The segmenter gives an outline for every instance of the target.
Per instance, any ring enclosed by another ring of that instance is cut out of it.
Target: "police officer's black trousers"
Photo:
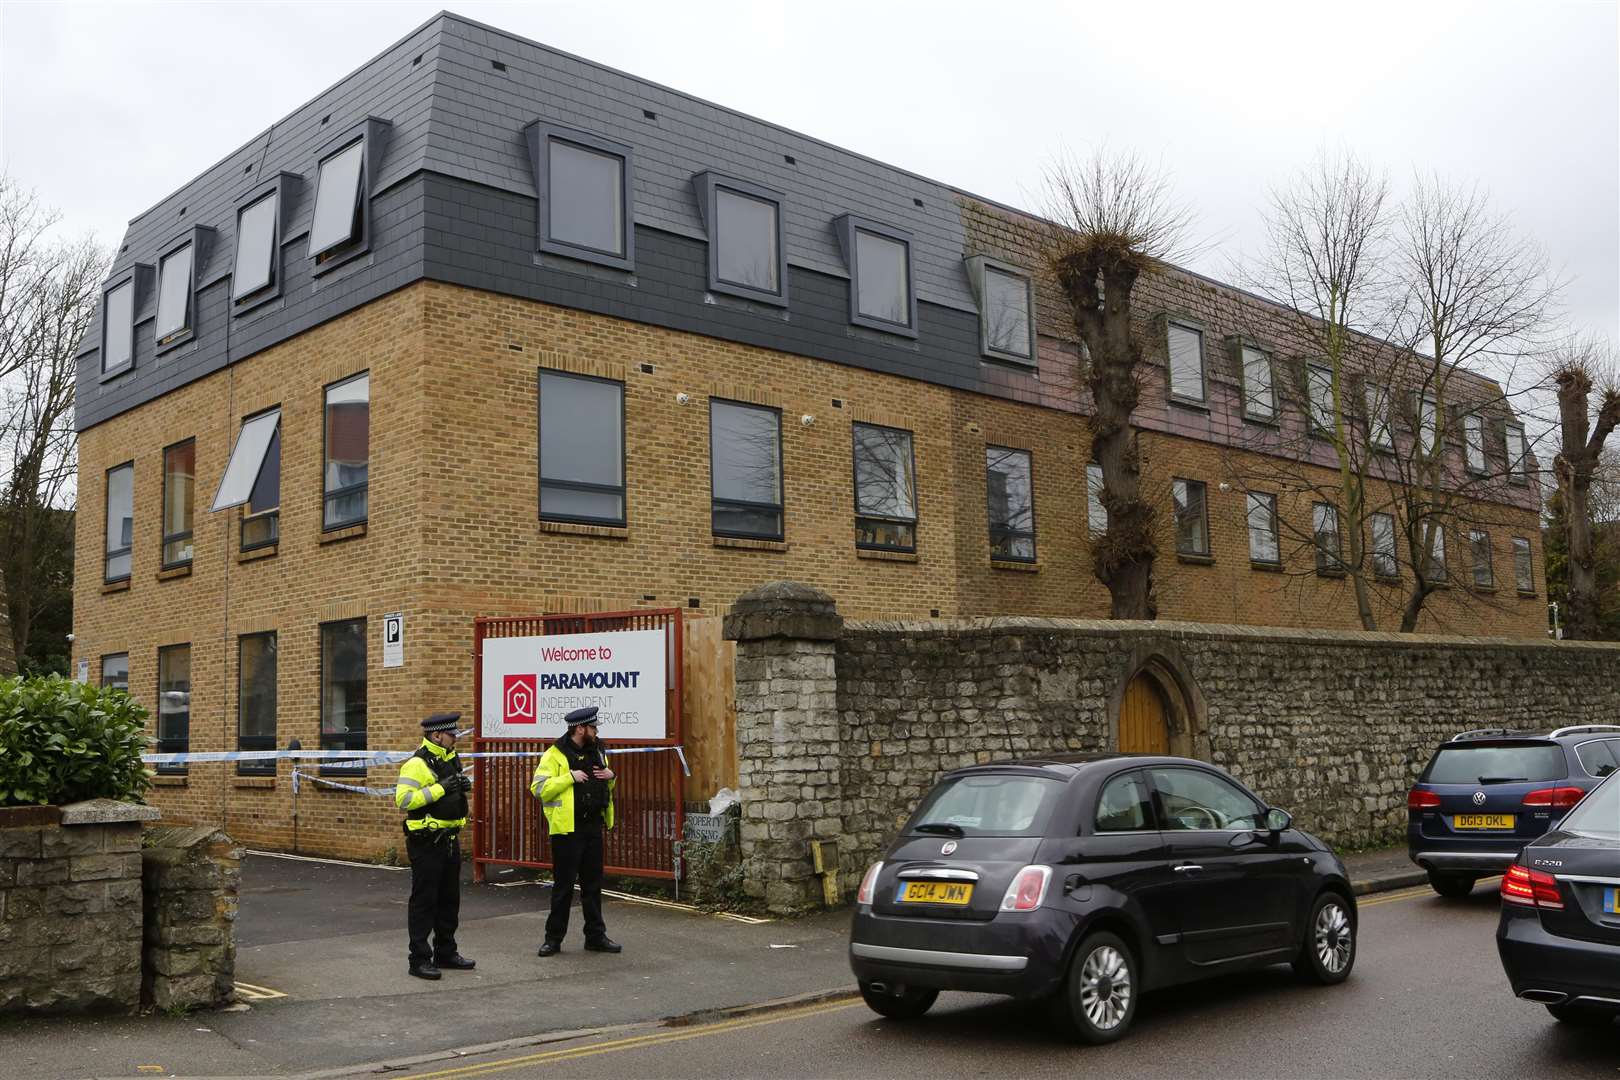
[[[607,936],[602,913],[603,840],[602,825],[598,823],[591,825],[581,824],[573,834],[554,835],[550,838],[554,862],[554,878],[551,907],[545,929],[545,940],[561,943],[566,937],[575,882],[579,883],[584,921],[584,934],[587,942],[599,941]]]
[[[412,965],[428,962],[436,957],[449,958],[457,954],[455,935],[458,926],[461,861],[458,836],[433,830],[423,830],[408,834],[407,849],[411,867],[412,885],[408,911],[409,958]],[[433,948],[429,944],[430,934],[433,939]]]

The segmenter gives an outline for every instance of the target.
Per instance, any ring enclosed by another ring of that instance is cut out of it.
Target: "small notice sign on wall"
[[[383,668],[402,667],[404,662],[403,613],[388,613],[383,618]]]

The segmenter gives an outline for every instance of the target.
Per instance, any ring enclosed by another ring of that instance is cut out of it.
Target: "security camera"
[[[1218,490],[1222,492],[1228,492],[1231,490],[1231,486],[1228,482],[1222,481],[1218,485]]]
[[[801,416],[801,424],[806,427],[812,426],[815,421],[815,417],[811,414],[805,414]]]
[[[675,397],[677,404],[684,405],[689,404],[690,398],[688,394],[684,392],[678,392]]]
[[[71,643],[76,639],[76,635],[70,632],[66,636],[66,640]]]

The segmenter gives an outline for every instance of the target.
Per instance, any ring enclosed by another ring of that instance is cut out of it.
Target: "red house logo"
[[[536,709],[536,676],[532,674],[508,675],[504,676],[504,722],[508,724],[537,724]]]

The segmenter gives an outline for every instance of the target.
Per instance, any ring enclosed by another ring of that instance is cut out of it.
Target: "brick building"
[[[1073,330],[1036,257],[1034,219],[903,171],[447,13],[435,18],[131,222],[79,364],[80,500],[87,526],[76,563],[74,658],[151,706],[161,750],[410,747],[425,712],[471,706],[474,616],[672,606],[712,616],[760,581],[793,578],[832,593],[846,615],[1107,614],[1107,595],[1089,569],[1094,489]],[[1359,625],[1345,578],[1317,571],[1312,496],[1239,484],[1278,453],[1253,435],[1303,425],[1305,390],[1290,378],[1282,313],[1228,286],[1179,270],[1155,279],[1139,302],[1154,370],[1136,421],[1167,525],[1156,577],[1162,618],[1347,629]],[[1481,497],[1494,525],[1454,558],[1458,585],[1431,598],[1426,629],[1538,637],[1545,623],[1535,489],[1517,482]],[[159,802],[178,814],[205,817],[258,844],[291,845],[284,770],[201,766],[162,774]],[[366,856],[394,842],[398,822],[387,802],[329,790],[308,795],[297,826],[299,849]],[[382,666],[382,615],[402,611],[408,636],[403,666]],[[1493,414],[1484,451],[1506,471],[1515,425]],[[1392,551],[1388,602],[1399,605],[1403,563]],[[1462,589],[1468,555],[1497,569]],[[1268,416],[1256,416],[1255,371],[1263,369]],[[1331,479],[1319,447],[1303,473]],[[1481,402],[1501,394],[1480,378]]]

